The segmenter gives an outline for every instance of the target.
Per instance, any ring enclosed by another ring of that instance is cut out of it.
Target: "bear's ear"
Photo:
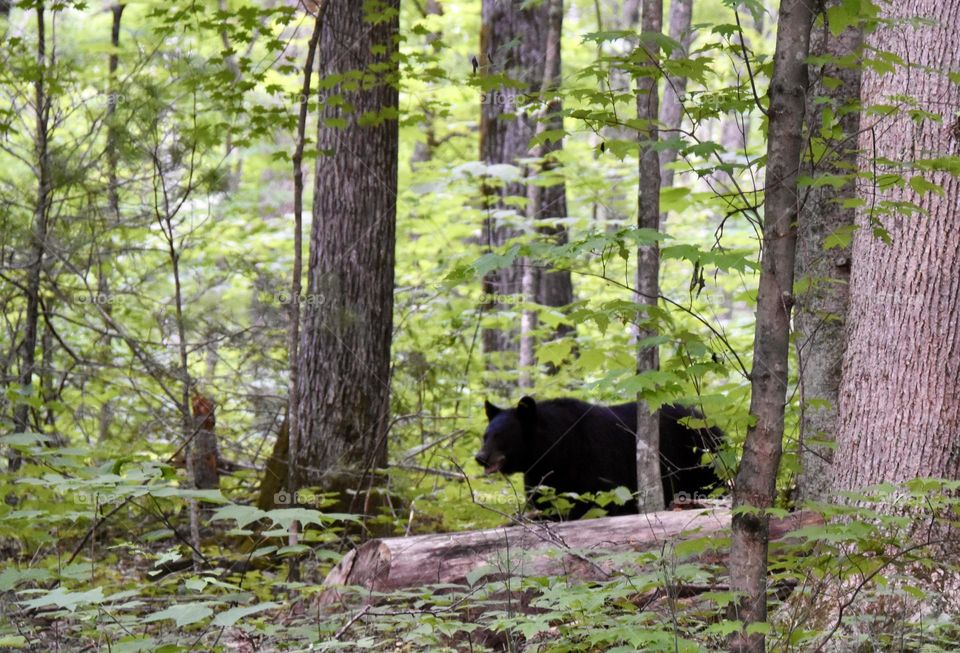
[[[535,400],[529,396],[524,396],[519,400],[517,407],[517,415],[521,422],[529,424],[535,423],[537,415],[537,408]]]
[[[485,400],[484,405],[485,410],[488,421],[492,421],[494,417],[495,417],[504,410],[498,407],[487,400]]]

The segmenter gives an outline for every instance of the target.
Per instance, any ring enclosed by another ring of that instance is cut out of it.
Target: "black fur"
[[[477,460],[488,473],[523,473],[528,492],[539,485],[552,487],[558,492],[594,493],[624,486],[635,494],[637,490],[635,442],[637,404],[633,402],[611,406],[592,405],[575,399],[558,399],[536,402],[531,397],[523,397],[515,408],[501,409],[486,401],[485,406],[489,422]],[[685,417],[701,417],[697,412],[678,405],[665,405],[660,407],[660,442],[662,479],[665,502],[668,506],[677,493],[706,494],[721,482],[711,465],[700,464],[704,450],[716,451],[724,435],[717,429],[691,429],[678,422]],[[629,514],[637,512],[636,502],[631,501],[622,506],[607,505],[608,514]],[[578,504],[570,516],[578,519],[589,509],[590,505]]]

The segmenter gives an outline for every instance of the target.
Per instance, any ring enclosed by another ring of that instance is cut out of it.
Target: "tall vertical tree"
[[[845,326],[850,268],[850,249],[843,245],[853,224],[855,211],[847,200],[855,194],[854,182],[857,158],[857,142],[860,123],[860,71],[858,53],[862,43],[862,27],[849,26],[835,35],[829,11],[824,11],[811,35],[811,55],[826,62],[814,72],[807,100],[807,130],[810,140],[804,174],[810,178],[807,188],[801,192],[802,213],[799,221],[796,264],[797,308],[795,320],[801,403],[799,500],[819,500],[828,497],[832,487],[830,475],[845,336]],[[820,184],[814,179],[850,179],[846,185]],[[825,5],[827,10],[841,7],[841,0],[832,0]]]
[[[561,47],[563,8],[563,0],[547,0],[543,3],[547,9],[547,31],[543,46],[543,75],[540,86],[541,109],[536,116],[534,131],[537,136],[542,136],[546,130],[563,130],[562,103],[559,97],[559,87],[561,80]],[[545,186],[528,182],[526,214],[531,223],[538,224],[537,230],[558,244],[565,244],[568,239],[566,228],[561,225],[541,224],[552,217],[563,217],[567,212],[565,184],[561,181]],[[534,303],[547,306],[562,307],[572,302],[573,296],[571,276],[568,270],[542,272],[533,260],[526,260],[522,272],[522,292],[529,305]],[[521,336],[519,357],[520,387],[533,387],[532,370],[535,358],[537,311],[531,306],[524,311],[521,321]],[[541,174],[548,174],[558,166],[556,154],[562,150],[562,139],[552,139],[547,142],[539,141],[531,148],[529,154],[539,165]],[[574,330],[570,324],[560,324],[556,335],[564,335]]]
[[[394,278],[398,137],[398,46],[399,0],[373,0],[361,3],[328,3],[319,41],[321,88],[325,88],[316,139],[319,154],[316,166],[308,274],[308,293],[303,304],[303,334],[301,342],[298,474],[307,483],[333,489],[357,488],[365,472],[386,464]]]
[[[560,77],[560,39],[563,9],[561,0],[549,0],[533,5],[513,1],[483,0],[479,63],[481,71],[492,83],[485,82],[480,125],[480,158],[487,164],[515,164],[530,156],[530,142],[536,133],[539,120],[546,120],[549,129],[562,127],[559,101],[552,95],[546,112],[537,111],[534,99],[541,97],[541,89],[553,90]],[[486,188],[486,208],[488,215],[484,224],[484,243],[493,249],[521,234],[526,211],[518,210],[518,198],[527,198],[529,193],[520,179]],[[573,300],[569,272],[551,272],[540,276],[534,284],[528,277],[528,289],[536,291],[526,301],[561,307]],[[522,264],[517,264],[490,272],[483,280],[487,311],[499,309],[498,296],[524,293]],[[537,218],[563,216],[566,212],[565,192],[562,183],[536,190]],[[488,353],[518,351],[517,333],[509,329],[489,328],[483,332],[484,351]],[[556,165],[555,152],[562,146],[558,140],[541,148],[546,169]],[[562,243],[567,236],[562,228],[548,225],[542,230]],[[492,361],[496,368],[507,361]]]
[[[641,45],[638,51],[640,70],[637,80],[637,118],[641,128],[638,134],[640,148],[638,202],[638,230],[659,232],[660,212],[660,160],[656,146],[659,135],[657,123],[659,113],[658,88],[660,66],[658,37],[662,29],[663,0],[643,0],[641,19]],[[658,347],[645,342],[657,333],[652,326],[659,295],[660,252],[655,240],[649,244],[639,246],[637,254],[636,287],[638,310],[636,369],[639,374],[659,369]],[[659,413],[651,412],[638,393],[637,445],[636,456],[638,487],[638,506],[641,513],[664,509],[660,467]]]
[[[666,79],[659,111],[660,125],[669,140],[679,128],[683,117],[683,106],[682,99],[686,91],[687,77],[680,75],[670,75]],[[677,59],[688,55],[688,51],[693,40],[693,33],[690,28],[692,16],[693,0],[671,0],[669,7],[669,19],[668,36],[683,46],[671,54],[671,58]],[[677,150],[674,146],[659,151],[661,188],[673,187],[674,171],[670,166],[677,156]]]
[[[547,9],[547,32],[544,42],[542,96],[541,100],[544,104],[543,129],[548,130],[563,130],[562,103],[558,90],[561,83],[562,63],[561,47],[564,7],[564,0],[547,0],[543,3]],[[549,270],[540,275],[535,302],[544,306],[561,307],[573,302],[573,288],[569,270]],[[561,180],[545,187],[533,186],[539,197],[539,205],[535,215],[541,223],[552,218],[567,216],[566,185]],[[546,172],[556,170],[559,164],[557,155],[563,150],[563,139],[552,139],[537,148],[536,154],[542,159],[541,169]],[[561,224],[542,224],[537,231],[548,236],[557,244],[566,244],[568,237],[566,228]],[[562,324],[557,331],[561,335],[572,331],[572,326]]]
[[[812,23],[812,5],[805,0],[783,0],[780,6],[773,74],[770,81],[768,117],[769,123],[763,221],[761,271],[759,281],[751,386],[752,390],[750,412],[756,421],[748,430],[734,491],[730,569],[731,588],[740,594],[731,608],[731,618],[742,621],[743,629],[731,637],[732,650],[759,653],[765,650],[762,631],[748,629],[749,624],[766,622],[766,580],[769,531],[769,508],[773,506],[776,478],[781,456],[788,373],[788,354],[798,210],[797,180],[802,150],[802,132],[808,77],[806,60]]]
[[[36,175],[36,189],[31,236],[26,265],[26,277],[22,285],[26,295],[26,311],[24,317],[23,339],[19,346],[19,373],[17,378],[21,392],[28,393],[33,387],[33,378],[36,371],[36,358],[40,312],[40,288],[47,250],[48,223],[51,198],[51,170],[49,149],[51,100],[46,82],[47,70],[47,51],[45,3],[40,1],[35,8],[37,24],[36,67],[33,103],[35,134],[35,140],[33,169]],[[29,404],[23,401],[14,408],[14,432],[27,432],[29,425]],[[10,458],[10,469],[17,469],[20,464],[20,457],[13,453]]]
[[[913,0],[883,5],[882,19],[890,19],[867,38],[867,47],[889,52],[893,60],[908,62],[883,75],[871,66],[863,69],[864,130],[860,133],[860,170],[872,171],[857,191],[864,203],[857,213],[853,249],[847,347],[844,355],[834,475],[836,489],[853,489],[885,481],[897,481],[922,476],[960,479],[960,310],[960,232],[957,228],[956,208],[960,198],[960,184],[955,169],[960,133],[956,110],[960,103],[960,86],[949,75],[960,67],[960,5],[934,0]]]

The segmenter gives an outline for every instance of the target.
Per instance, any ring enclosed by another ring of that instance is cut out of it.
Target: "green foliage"
[[[568,552],[612,571],[601,580],[579,582],[563,577],[500,577],[487,565],[468,573],[466,584],[417,588],[375,596],[381,603],[350,624],[342,612],[303,617],[286,602],[292,592],[311,600],[326,571],[369,529],[393,535],[497,527],[529,510],[519,480],[483,475],[472,459],[484,427],[483,398],[517,401],[518,360],[510,353],[491,366],[478,341],[483,327],[515,328],[525,310],[537,314],[533,394],[615,402],[639,393],[653,406],[681,400],[695,405],[728,435],[729,447],[709,459],[730,479],[749,426],[749,391],[765,158],[765,92],[772,64],[771,16],[759,0],[696,2],[695,38],[687,50],[667,36],[642,35],[660,53],[659,72],[687,80],[682,129],[662,135],[658,151],[677,150],[675,185],[660,194],[665,221],[660,233],[635,228],[638,141],[635,96],[621,78],[654,71],[633,30],[613,29],[592,0],[568,0],[563,35],[562,126],[536,134],[530,146],[563,141],[564,149],[510,165],[476,161],[479,103],[529,86],[504,75],[474,75],[469,61],[478,51],[479,1],[446,0],[443,14],[420,15],[417,3],[401,3],[400,112],[388,107],[359,117],[365,125],[398,119],[400,146],[388,504],[376,520],[332,511],[325,496],[264,512],[251,506],[285,401],[291,240],[290,162],[298,111],[305,102],[310,116],[304,166],[309,180],[319,108],[345,103],[334,90],[368,83],[358,71],[313,79],[314,95],[300,98],[305,47],[314,20],[293,4],[208,0],[125,5],[118,48],[110,44],[111,13],[78,1],[47,4],[46,59],[37,61],[36,1],[14,3],[0,56],[0,123],[3,352],[15,352],[26,302],[23,287],[36,225],[38,136],[30,103],[39,83],[50,99],[48,252],[41,281],[41,362],[30,384],[5,383],[0,424],[8,432],[16,408],[25,406],[39,431],[4,435],[0,446],[21,455],[23,467],[0,477],[1,610],[12,619],[0,625],[0,647],[129,651],[227,650],[227,637],[267,640],[289,648],[438,650],[491,649],[497,639],[543,651],[717,651],[736,624],[724,615],[734,597],[715,559],[730,545],[723,537],[689,539],[641,553]],[[818,643],[835,624],[780,601],[781,588],[815,599],[818,588],[855,586],[859,596],[902,606],[940,595],[925,581],[938,569],[953,571],[933,543],[911,549],[915,525],[955,526],[955,485],[918,481],[849,498],[849,504],[818,506],[828,520],[775,547],[770,602],[790,617],[753,627],[796,649]],[[189,376],[216,404],[221,453],[242,465],[215,491],[188,490],[178,458],[184,440],[183,380]],[[843,202],[869,211],[875,234],[885,237],[884,219],[919,212],[922,195],[944,193],[926,175],[960,171],[960,157],[885,163],[879,175],[868,169],[801,178],[802,189],[869,183],[912,190],[917,202]],[[518,295],[490,303],[479,283],[485,274],[519,262],[572,273],[577,300],[561,310]],[[881,626],[878,641],[932,651],[960,648],[955,618],[925,611]],[[827,156],[844,114],[861,110],[874,118],[905,110],[919,123],[933,118],[908,96],[872,106],[828,106],[808,137],[812,162]],[[526,224],[526,185],[550,186],[565,183],[568,213],[535,227],[566,227],[569,240],[562,242]],[[661,299],[654,308],[639,314],[632,287],[636,250],[656,243],[661,250]],[[872,2],[845,0],[827,11],[830,31],[877,21]],[[652,326],[662,362],[659,372],[636,374],[631,332]],[[796,469],[797,399],[792,378],[780,495],[787,497]],[[520,234],[502,248],[487,248],[480,225],[493,215],[518,227]],[[870,617],[848,609],[833,636],[853,649]],[[515,94],[507,119],[538,112],[548,98]],[[190,550],[190,506],[201,506],[203,550]],[[890,71],[905,63],[883,51],[871,51],[865,65]],[[630,500],[622,489],[589,497],[599,508]],[[358,612],[369,591],[346,588],[343,603]],[[495,214],[488,195],[495,187],[515,192]],[[307,570],[302,583],[283,575],[290,557]],[[848,246],[852,230],[827,236],[824,249]],[[545,501],[561,513],[578,497],[547,495]],[[298,546],[289,546],[287,530],[295,520],[306,529]],[[739,146],[723,141],[723,123],[742,131]],[[178,361],[179,327],[188,346],[187,369]],[[385,18],[382,5],[367,3],[371,21]],[[108,74],[108,56],[117,56],[117,75]]]

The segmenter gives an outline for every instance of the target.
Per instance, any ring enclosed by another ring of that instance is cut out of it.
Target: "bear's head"
[[[536,402],[530,397],[525,396],[518,403],[516,408],[506,409],[500,408],[485,400],[485,409],[488,420],[488,425],[485,431],[481,448],[474,458],[483,467],[486,474],[498,473],[511,474],[526,471],[527,463],[528,444],[536,432],[537,412]]]

